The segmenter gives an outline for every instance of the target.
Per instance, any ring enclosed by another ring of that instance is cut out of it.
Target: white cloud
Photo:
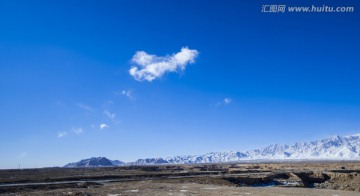
[[[227,105],[233,102],[234,101],[230,98],[224,98],[222,101],[215,104],[215,107],[218,107],[222,105]]]
[[[232,101],[233,100],[229,98],[225,98],[223,101],[224,104],[230,104]]]
[[[104,124],[100,124],[99,126],[101,130],[109,127],[107,124],[103,123]]]
[[[60,138],[62,138],[68,135],[79,135],[84,133],[84,129],[80,128],[73,128],[69,131],[61,131],[57,133],[57,137]]]
[[[127,97],[129,100],[134,101],[135,99],[133,96],[133,94],[131,90],[122,90],[121,93],[122,95]]]
[[[137,51],[133,57],[131,61],[137,65],[132,67],[129,71],[130,75],[134,77],[136,80],[141,81],[146,80],[150,82],[155,79],[161,77],[167,72],[175,72],[178,70],[185,70],[187,64],[194,63],[197,56],[199,52],[196,50],[191,50],[186,47],[182,47],[180,52],[177,53],[170,56],[161,56],[151,55],[143,51]]]
[[[73,128],[72,131],[74,134],[78,135],[83,133],[85,131],[81,128]]]
[[[62,131],[64,132],[58,132],[57,137],[60,138],[65,137],[67,135],[67,131]]]

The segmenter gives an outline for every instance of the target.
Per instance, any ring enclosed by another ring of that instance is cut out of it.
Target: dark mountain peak
[[[117,166],[123,164],[121,161],[117,161],[117,160],[112,161],[108,159],[105,157],[90,157],[92,158],[84,159],[78,162],[70,163],[64,166],[65,167],[102,167]]]

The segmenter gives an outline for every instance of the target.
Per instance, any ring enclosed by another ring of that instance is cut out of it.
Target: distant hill
[[[264,160],[360,160],[360,134],[348,136],[336,136],[329,138],[310,142],[298,143],[291,145],[277,144],[254,150],[243,152],[230,151],[222,152],[213,152],[202,155],[197,155],[179,156],[164,158],[154,158],[138,159],[137,161],[133,162],[124,163],[120,161],[113,161],[109,160],[104,157],[85,159],[78,162],[65,165],[64,167],[87,167],[110,166],[133,165],[147,165],[170,164],[183,164],[206,163],[233,162],[243,161]]]
[[[123,165],[123,162],[116,160],[113,161],[108,159],[104,157],[91,157],[93,158],[86,159],[80,160],[82,161],[66,164],[64,167],[70,168],[75,167],[105,167],[118,166]]]

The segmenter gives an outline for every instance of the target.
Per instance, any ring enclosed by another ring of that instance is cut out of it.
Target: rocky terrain
[[[117,195],[219,195],[240,195],[246,193],[258,195],[360,195],[360,162],[326,162],[275,162],[253,163],[215,164],[168,165],[136,166],[105,167],[61,168],[28,169],[22,170],[0,170],[0,194],[7,195],[104,195],[112,196]]]

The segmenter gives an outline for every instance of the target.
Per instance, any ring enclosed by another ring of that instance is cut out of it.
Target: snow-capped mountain
[[[63,167],[69,167],[67,168],[76,167],[102,167],[119,166],[124,164],[124,163],[120,161],[116,160],[113,161],[108,159],[104,157],[91,157],[93,158],[86,159],[80,160],[82,161],[67,164]]]
[[[343,159],[360,159],[360,135],[344,136],[335,136],[331,138],[309,142],[301,143],[297,143],[291,146],[285,145],[272,145],[258,150],[250,151],[246,153],[249,159]]]
[[[292,145],[281,145],[277,144],[254,150],[243,152],[235,152],[233,151],[210,153],[198,156],[181,156],[166,158],[165,160],[169,163],[179,164],[198,163],[228,162],[244,161],[251,160],[301,160],[360,160],[360,134],[349,136],[335,136],[331,138],[324,139],[311,142],[299,143]]]
[[[165,164],[169,163],[169,162],[161,158],[149,158],[145,159],[138,159],[137,161],[133,162],[126,163],[126,165],[144,165],[157,164],[155,165],[160,164]]]
[[[310,142],[296,143],[293,145],[283,145],[277,144],[254,150],[243,152],[230,151],[222,152],[213,152],[202,155],[179,156],[164,158],[155,158],[139,159],[134,162],[124,163],[120,161],[111,161],[103,157],[94,158],[82,160],[79,162],[67,164],[63,167],[85,167],[108,166],[135,165],[147,165],[170,164],[183,164],[206,163],[231,162],[259,160],[360,160],[360,134],[348,136],[336,136],[329,138]]]
[[[225,151],[227,152],[213,152],[198,156],[194,155],[190,156],[182,156],[170,157],[165,159],[168,163],[175,164],[180,164],[205,163],[227,162],[230,162],[244,159],[247,155],[241,152],[229,151]]]

